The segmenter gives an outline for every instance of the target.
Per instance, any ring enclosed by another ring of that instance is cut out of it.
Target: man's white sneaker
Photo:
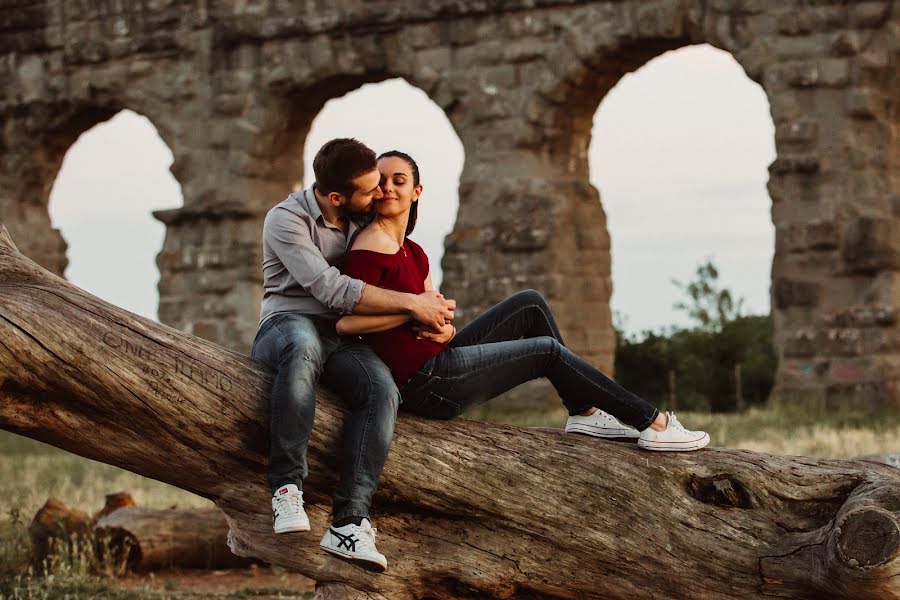
[[[276,534],[302,531],[308,531],[310,527],[309,519],[303,508],[302,493],[295,484],[286,484],[277,489],[272,497],[273,525]]]
[[[667,412],[668,422],[666,431],[658,432],[649,427],[641,432],[638,441],[639,447],[647,450],[662,451],[690,451],[700,449],[708,445],[710,438],[707,432],[686,430],[672,413]]]
[[[612,440],[636,442],[641,434],[635,429],[623,424],[611,415],[601,410],[597,410],[593,414],[586,416],[577,415],[569,416],[565,428],[565,433],[578,433]]]
[[[330,527],[325,533],[320,544],[321,548],[330,553],[342,558],[360,562],[360,566],[371,570],[382,571],[386,570],[387,562],[385,556],[378,552],[375,546],[376,529],[371,527],[369,520],[364,518],[359,526],[352,523],[338,528]]]

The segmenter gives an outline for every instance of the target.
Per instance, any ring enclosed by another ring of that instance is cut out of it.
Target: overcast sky
[[[667,52],[621,80],[601,103],[594,120],[593,139],[589,153],[592,183],[599,189],[611,236],[613,264],[613,309],[631,332],[686,322],[671,306],[681,298],[671,279],[688,280],[699,262],[711,257],[718,265],[724,284],[745,300],[747,312],[767,313],[774,234],[766,189],[767,167],[775,157],[773,126],[766,97],[758,85],[749,80],[730,55],[705,45]],[[67,154],[50,196],[50,218],[69,244],[67,278],[108,301],[154,319],[157,315],[159,274],[154,260],[163,243],[164,227],[149,215],[151,210],[182,206],[181,189],[168,170],[173,157],[147,118],[125,111],[82,135]],[[452,229],[458,205],[457,186],[464,159],[462,146],[442,111],[419,90],[398,79],[368,86],[328,102],[313,124],[304,155],[308,184],[313,154],[323,143],[334,137],[355,136],[379,151],[402,149],[418,160],[424,188],[415,238],[427,250],[438,285],[444,236]]]

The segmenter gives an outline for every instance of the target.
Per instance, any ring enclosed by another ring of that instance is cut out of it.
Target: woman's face
[[[374,201],[376,211],[380,214],[386,216],[393,216],[408,212],[412,203],[417,201],[422,189],[422,185],[414,185],[414,181],[411,167],[407,161],[398,157],[386,157],[378,160],[378,167],[380,174],[380,185],[383,197]]]

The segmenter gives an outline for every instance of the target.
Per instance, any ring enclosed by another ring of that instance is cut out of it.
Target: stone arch
[[[172,160],[171,149],[163,142],[158,130],[147,117],[126,109],[84,131],[66,151],[65,158],[54,180],[48,207],[52,223],[58,228],[68,244],[66,278],[94,294],[131,311],[152,319],[157,319],[158,303],[157,276],[153,272],[164,234],[162,224],[152,219],[151,210],[182,205],[181,188],[168,169]]]
[[[628,332],[662,328],[674,323],[687,324],[686,315],[677,315],[673,321],[672,306],[684,298],[670,280],[688,281],[699,262],[711,257],[724,277],[722,283],[745,302],[744,311],[769,313],[768,289],[774,240],[765,170],[774,158],[774,128],[764,91],[749,79],[730,54],[705,44],[685,46],[654,58],[623,79],[602,100],[594,118],[590,148],[590,180],[599,189],[602,205],[610,220],[613,314],[619,313]]]
[[[866,22],[866,27],[879,27],[888,14],[881,4],[864,11],[847,6],[790,10],[776,16],[755,3],[742,3],[740,8],[689,2],[622,3],[593,11],[563,29],[563,42],[553,47],[544,65],[549,69],[521,96],[524,121],[518,121],[507,150],[521,166],[519,178],[489,194],[495,198],[515,194],[526,200],[531,218],[519,226],[519,248],[534,251],[521,279],[537,283],[548,290],[570,346],[606,370],[611,370],[613,342],[609,316],[609,242],[596,190],[587,182],[587,150],[592,116],[601,98],[621,76],[662,52],[702,41],[732,53],[749,77],[765,90],[776,129],[776,159],[770,167],[769,190],[777,233],[771,292],[779,365],[774,396],[781,399],[811,399],[817,402],[895,403],[898,389],[896,366],[897,324],[896,314],[897,294],[896,203],[885,202],[890,171],[875,148],[890,147],[891,131],[882,84],[872,81],[876,73],[886,77],[891,61],[882,50],[864,52],[865,47],[888,34],[880,29],[865,42],[841,29]],[[540,199],[546,193],[567,198],[565,205],[545,210]],[[571,256],[578,256],[578,263],[599,263],[599,273],[587,274],[581,265],[571,265]],[[467,236],[465,224],[458,225],[447,251]],[[848,173],[839,156],[866,173]],[[503,279],[490,273],[496,266],[489,262],[488,286]],[[791,37],[817,35],[816,41],[804,43]],[[479,290],[489,301],[494,294]],[[458,271],[474,270],[471,264]]]
[[[424,191],[419,207],[418,222],[412,238],[424,248],[430,260],[433,284],[439,288],[442,282],[440,262],[444,249],[444,238],[455,222],[458,205],[458,182],[464,158],[461,143],[446,115],[423,91],[400,77],[373,84],[367,84],[327,103],[316,116],[305,145],[304,156],[305,167],[304,188],[314,181],[311,164],[316,151],[327,140],[337,136],[354,136],[368,144],[378,153],[394,149],[409,153],[418,163]]]
[[[60,105],[42,105],[31,107],[5,130],[3,145],[5,150],[0,172],[0,181],[4,190],[0,199],[0,219],[9,223],[14,237],[19,227],[27,224],[28,234],[17,236],[22,252],[61,277],[68,263],[65,242],[57,230],[52,227],[48,212],[49,196],[66,153],[81,135],[126,109],[148,118],[154,126],[166,145],[175,153],[176,146],[167,139],[164,128],[159,125],[164,119],[156,120],[140,107],[107,99],[94,103],[76,103]]]
[[[662,53],[702,42],[730,52],[753,81],[760,82],[759,58],[745,48],[755,40],[753,32],[748,29],[746,15],[733,15],[690,2],[666,0],[650,3],[624,3],[587,12],[563,31],[561,42],[553,47],[545,62],[558,68],[540,79],[524,101],[525,124],[512,144],[543,170],[543,183],[531,182],[532,196],[548,193],[567,198],[545,221],[544,234],[550,242],[543,244],[541,251],[550,256],[538,269],[540,277],[528,277],[550,294],[568,345],[606,372],[613,373],[615,339],[609,302],[612,293],[610,241],[599,193],[589,180],[588,154],[594,115],[603,98],[625,74],[634,71]],[[531,223],[532,230],[540,227]]]

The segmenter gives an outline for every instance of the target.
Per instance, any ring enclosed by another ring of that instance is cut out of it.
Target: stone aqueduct
[[[302,150],[312,120],[326,101],[365,84],[399,76],[423,90],[446,112],[465,148],[458,220],[446,243],[444,292],[460,301],[465,317],[523,286],[538,287],[552,300],[569,345],[602,368],[610,371],[615,346],[610,316],[610,245],[598,192],[588,182],[587,153],[593,117],[601,99],[620,78],[666,50],[704,42],[730,52],[767,94],[776,128],[777,158],[771,166],[769,186],[776,240],[771,289],[779,362],[776,396],[900,405],[900,59],[900,17],[894,1],[804,0],[373,0],[306,0],[3,0],[0,4],[0,152],[0,215],[23,252],[58,274],[64,271],[66,245],[48,219],[48,195],[66,151],[80,133],[127,107],[150,118],[175,156],[172,172],[182,186],[185,207],[156,214],[168,226],[160,266],[161,321],[245,352],[254,334],[261,289],[260,258],[261,218],[302,176]]]

